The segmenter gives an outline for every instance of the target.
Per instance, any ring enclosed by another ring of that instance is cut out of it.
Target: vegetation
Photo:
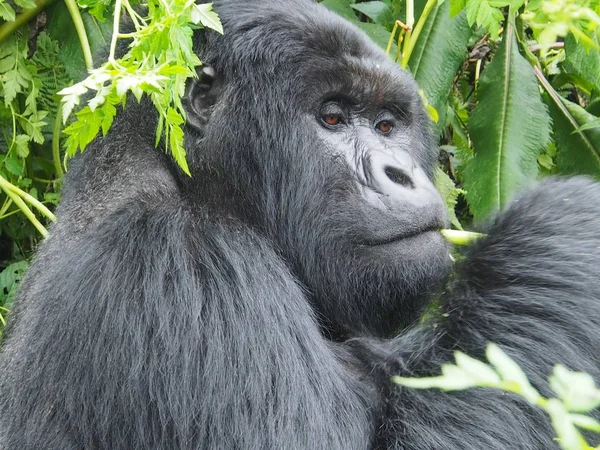
[[[440,167],[436,175],[436,184],[448,204],[454,228],[461,230],[503,208],[515,193],[543,176],[581,174],[600,177],[600,0],[323,0],[323,4],[362,29],[418,81],[441,144]],[[0,328],[37,242],[47,234],[47,224],[55,219],[52,211],[59,201],[61,181],[70,157],[100,134],[106,135],[119,108],[124,106],[129,92],[138,100],[144,95],[149,96],[160,115],[155,144],[161,143],[187,173],[182,126],[186,117],[180,100],[187,78],[193,77],[200,62],[192,50],[192,32],[204,26],[222,32],[220,22],[209,5],[196,5],[193,0],[64,0],[0,0],[0,275]],[[564,449],[587,448],[578,428],[600,431],[600,424],[581,414],[599,406],[599,392],[590,379],[557,366],[550,383],[559,398],[545,399],[531,387],[521,371],[496,347],[489,347],[488,356],[493,368],[459,353],[455,365],[445,366],[441,377],[421,380],[397,379],[400,383],[415,387],[436,387],[448,390],[479,386],[502,389],[521,395],[550,414]],[[587,397],[573,389],[584,386]]]
[[[560,365],[556,365],[549,379],[549,385],[557,396],[553,398],[545,398],[532,386],[520,367],[497,346],[490,343],[486,352],[490,365],[484,363],[470,357],[459,351],[455,352],[455,364],[445,364],[442,368],[442,373],[439,377],[419,378],[410,378],[394,377],[393,381],[404,386],[419,389],[437,388],[446,391],[454,391],[477,387],[497,389],[523,397],[529,403],[544,410],[549,415],[562,450],[595,450],[586,441],[580,430],[600,432],[600,422],[585,414],[600,406],[600,392],[591,376],[585,373],[573,372]]]

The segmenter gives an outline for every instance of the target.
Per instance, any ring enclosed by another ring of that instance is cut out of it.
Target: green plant
[[[421,389],[437,388],[446,391],[453,391],[481,387],[497,389],[523,397],[529,403],[544,410],[548,414],[556,433],[561,447],[565,450],[593,450],[586,441],[579,430],[582,429],[600,433],[600,422],[585,414],[590,412],[600,406],[600,390],[596,386],[591,376],[585,373],[570,371],[561,365],[556,365],[549,379],[549,385],[556,394],[555,398],[545,398],[533,387],[518,364],[504,353],[497,345],[489,344],[486,353],[489,365],[470,357],[459,351],[455,351],[455,364],[446,364],[441,367],[441,376],[424,378],[393,377],[394,382],[410,388]]]

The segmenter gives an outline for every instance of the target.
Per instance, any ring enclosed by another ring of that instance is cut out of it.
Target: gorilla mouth
[[[379,239],[366,242],[366,245],[371,246],[379,246],[393,243],[413,238],[431,232],[439,232],[442,227],[438,225],[434,225],[412,231],[400,234],[390,236],[386,238]]]

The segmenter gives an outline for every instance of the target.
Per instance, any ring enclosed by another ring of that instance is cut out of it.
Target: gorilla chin
[[[50,237],[42,242],[20,289],[0,346],[0,446],[1,450],[547,450],[559,448],[547,416],[517,396],[485,389],[449,392],[401,388],[392,382],[392,376],[436,376],[457,350],[482,358],[489,341],[500,345],[523,369],[534,387],[545,396],[553,396],[546,380],[556,362],[600,380],[600,186],[588,179],[550,180],[525,193],[490,222],[485,236],[470,247],[443,289],[450,263],[449,248],[437,231],[447,223],[445,207],[432,182],[438,150],[414,81],[356,28],[311,0],[214,0],[226,33],[197,32],[194,49],[205,65],[182,99],[187,113],[185,135],[191,178],[182,173],[173,159],[155,146],[156,112],[149,100],[127,102],[107,136],[96,140],[72,161]]]

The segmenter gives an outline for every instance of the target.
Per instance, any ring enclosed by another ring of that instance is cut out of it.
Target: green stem
[[[428,0],[422,12],[412,33],[405,37],[405,48],[403,52],[401,65],[405,70],[408,66],[408,63],[417,41],[429,16],[438,3],[438,0]],[[407,9],[408,11],[408,4]]]
[[[60,142],[61,122],[60,118],[62,115],[63,103],[58,101],[57,113],[56,111],[55,120],[52,136],[52,154],[54,167],[58,180],[61,180],[64,174],[61,163],[60,154]]]
[[[55,215],[44,205],[32,196],[11,183],[7,180],[4,177],[0,176],[0,187],[5,193],[9,194],[9,192],[18,196],[19,200],[23,199],[29,203],[37,209],[45,216],[52,221],[55,221],[56,219]],[[13,202],[17,203],[13,197],[9,195]]]
[[[0,27],[0,43],[4,42],[4,41],[18,29],[34,17],[41,11],[55,0],[38,0],[35,7],[27,9],[23,9],[21,13],[16,17],[14,21],[8,22],[3,23]]]
[[[486,236],[485,234],[473,232],[447,229],[443,229],[439,231],[449,242],[455,245],[468,245],[476,240]]]
[[[87,35],[81,14],[78,6],[75,0],[65,0],[65,3],[71,16],[73,22],[80,42],[87,70],[89,71],[93,70],[93,62],[91,50]]]
[[[394,26],[390,36],[386,50],[386,54],[389,56],[397,31],[399,24],[397,20],[394,24]]]
[[[23,213],[34,226],[43,237],[47,237],[48,232],[44,226],[40,223],[31,210],[19,196],[14,193],[10,187],[14,186],[1,176],[0,176],[0,187],[5,193],[15,204]]]
[[[119,34],[119,29],[120,19],[122,4],[122,0],[116,0],[114,13],[113,20],[113,31],[111,40],[110,49],[108,60],[109,62],[113,63],[115,62],[116,46]]]

